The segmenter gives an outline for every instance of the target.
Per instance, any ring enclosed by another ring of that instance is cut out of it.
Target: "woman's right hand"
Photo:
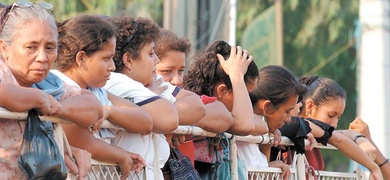
[[[130,173],[133,168],[134,164],[133,160],[130,155],[126,152],[125,153],[122,157],[123,157],[123,158],[121,162],[118,162],[118,167],[119,165],[121,175],[121,179],[127,179],[127,178],[130,174]]]
[[[378,168],[372,171],[370,171],[370,175],[369,180],[383,180],[383,177],[381,172],[379,168],[378,166]]]
[[[40,98],[39,100],[39,104],[36,108],[40,114],[41,115],[54,116],[59,117],[61,116],[63,112],[61,103],[58,101],[52,96],[41,90],[38,90],[40,95],[36,97]]]
[[[222,67],[227,75],[232,76],[240,75],[242,77],[247,71],[248,65],[252,62],[253,58],[253,57],[249,55],[247,51],[242,49],[240,46],[234,47],[236,46],[232,46],[231,49],[230,55],[228,59],[229,60],[225,60],[223,56],[217,53],[217,57]]]

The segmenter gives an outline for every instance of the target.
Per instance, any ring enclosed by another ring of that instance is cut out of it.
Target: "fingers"
[[[71,173],[77,175],[79,174],[78,169],[78,168],[77,164],[70,159],[68,154],[65,154],[64,158],[65,162],[66,165],[70,172]]]
[[[176,147],[177,147],[181,144],[180,143],[178,136],[174,135],[172,138],[172,145]]]

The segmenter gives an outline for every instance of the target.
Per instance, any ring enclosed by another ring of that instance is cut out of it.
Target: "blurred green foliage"
[[[338,124],[338,129],[345,129],[356,116],[356,102],[357,98],[356,89],[356,55],[354,46],[345,45],[349,42],[353,42],[353,33],[355,28],[354,21],[358,19],[359,1],[329,0],[325,1],[321,0],[283,0],[283,26],[284,66],[292,70],[297,76],[306,75],[317,75],[334,79],[347,91],[347,105],[345,111]],[[274,3],[274,0],[240,0],[238,3],[237,41],[240,42],[240,38],[245,27],[249,25],[254,18],[268,7]],[[349,163],[348,158],[339,152],[331,150],[327,150],[323,152],[327,170],[338,171],[347,171],[349,167]],[[311,70],[321,63],[325,63],[320,69]],[[344,50],[343,47],[351,47]],[[334,56],[336,52],[341,52]],[[311,74],[307,74],[310,70]]]

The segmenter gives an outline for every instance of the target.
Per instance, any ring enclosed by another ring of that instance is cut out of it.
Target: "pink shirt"
[[[27,179],[23,174],[18,167],[18,159],[20,152],[20,148],[23,137],[23,133],[26,122],[10,119],[0,119],[0,179],[7,179],[12,180]],[[16,85],[19,85],[9,69],[1,59],[0,62],[0,83],[8,83]],[[74,87],[64,86],[65,92],[61,99],[72,97],[80,94],[81,90]]]

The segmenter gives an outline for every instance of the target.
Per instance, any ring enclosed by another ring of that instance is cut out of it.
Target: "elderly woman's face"
[[[24,25],[19,29],[15,29],[15,37],[9,45],[2,46],[3,51],[5,51],[4,60],[21,86],[25,86],[28,87],[35,83],[42,81],[46,77],[50,70],[50,67],[57,57],[57,51],[58,41],[57,32],[52,28],[48,22],[36,19],[32,19],[29,23]]]

